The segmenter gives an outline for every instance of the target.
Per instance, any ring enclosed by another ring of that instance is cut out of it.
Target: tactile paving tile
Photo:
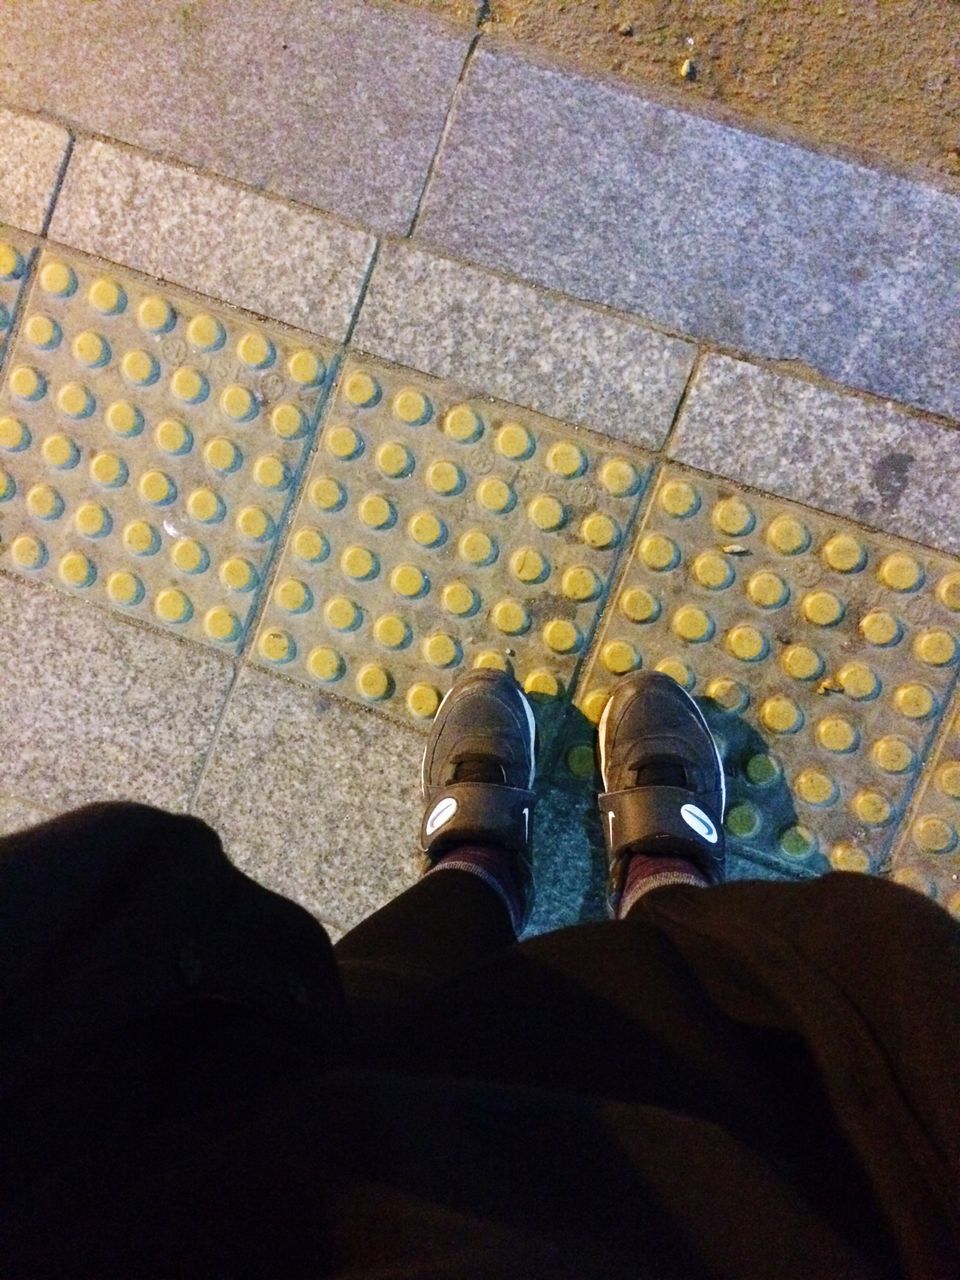
[[[645,457],[585,431],[566,429],[535,414],[463,394],[462,390],[405,369],[350,359],[330,411],[256,643],[257,661],[414,723],[427,724],[458,673],[469,667],[511,665],[525,687],[561,707],[591,634],[651,469]]]
[[[28,277],[30,264],[34,248],[33,240],[12,228],[0,225],[0,369],[3,365],[10,334],[14,323],[19,297]]]
[[[912,815],[903,832],[892,861],[892,878],[937,900],[956,917],[960,918],[960,714],[955,709],[934,758],[929,762],[912,808]]]
[[[329,379],[331,352],[297,336],[100,262],[46,250],[37,266],[0,399],[0,529],[3,566],[27,577],[48,579],[64,589],[222,648],[236,650],[252,617],[281,523],[311,439],[321,398]]]
[[[618,675],[640,666],[667,671],[698,697],[702,695],[724,752],[730,795],[727,824],[734,843],[801,874],[830,868],[880,871],[956,678],[960,613],[960,562],[853,526],[801,506],[734,487],[723,481],[671,465],[662,475],[576,691],[579,715],[563,752],[563,766],[576,774],[593,772],[592,732]]]

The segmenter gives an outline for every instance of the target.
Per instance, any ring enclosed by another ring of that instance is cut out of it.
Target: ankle
[[[616,915],[618,919],[623,919],[637,902],[647,894],[659,888],[678,885],[709,887],[709,882],[694,863],[684,858],[652,857],[638,852],[630,856],[624,885]]]

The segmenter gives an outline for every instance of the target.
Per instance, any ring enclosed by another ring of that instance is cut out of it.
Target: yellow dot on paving
[[[191,345],[205,351],[217,350],[222,345],[226,336],[224,327],[216,317],[208,313],[198,313],[190,321],[187,327],[187,338]]]
[[[272,628],[264,632],[260,637],[258,644],[258,650],[263,657],[274,662],[284,662],[292,660],[296,653],[296,646],[292,636],[284,631]]]
[[[871,757],[876,766],[885,772],[899,774],[907,771],[912,768],[915,762],[915,754],[909,743],[902,738],[894,736],[888,736],[878,740],[873,746],[871,753]]]
[[[142,582],[137,575],[125,570],[119,570],[110,574],[107,580],[106,585],[108,595],[116,604],[131,605],[138,603],[143,596],[144,590]]]
[[[717,552],[706,551],[698,555],[693,564],[693,574],[700,585],[712,590],[722,590],[729,586],[734,580],[734,571],[727,558]]]
[[[205,613],[203,623],[205,633],[212,639],[223,642],[228,642],[237,638],[240,632],[240,620],[233,611],[222,605],[210,607]]]
[[[936,594],[939,601],[948,609],[955,612],[960,610],[960,571],[947,574],[939,580],[936,589]]]
[[[800,728],[803,722],[803,716],[798,706],[790,699],[782,695],[774,695],[766,700],[762,705],[760,715],[762,723],[773,732],[786,733],[794,732]]]
[[[928,877],[924,875],[915,867],[901,867],[891,873],[890,879],[897,883],[929,897],[932,890],[932,885]]]
[[[582,450],[574,443],[567,441],[560,441],[555,443],[548,449],[545,460],[547,468],[554,473],[565,478],[572,478],[582,473],[586,468],[586,457]]]
[[[405,701],[410,714],[419,719],[431,719],[435,715],[440,703],[440,694],[434,687],[423,683],[416,683],[409,688]]]
[[[478,438],[482,431],[483,427],[482,419],[470,405],[462,404],[453,407],[444,415],[442,426],[446,435],[455,440],[462,443],[472,442]]]
[[[816,729],[816,737],[820,746],[827,750],[837,753],[847,753],[856,747],[859,739],[859,735],[854,725],[843,717],[831,716],[820,720]]]
[[[589,601],[598,597],[602,589],[602,582],[598,575],[591,569],[585,566],[572,566],[564,572],[561,582],[561,588],[563,595],[572,600],[579,602]]]
[[[184,424],[176,419],[166,418],[159,422],[154,431],[154,440],[158,448],[165,452],[172,454],[183,454],[189,452],[193,445],[193,435]]]
[[[34,314],[27,319],[24,325],[24,335],[31,344],[39,348],[49,349],[57,345],[62,335],[60,327],[55,321],[43,314]]]
[[[580,709],[587,720],[594,725],[599,723],[611,694],[609,689],[602,688],[592,690],[585,695],[579,704]]]
[[[407,598],[414,598],[425,592],[429,585],[426,575],[415,565],[407,563],[396,566],[391,575],[390,584],[393,590],[398,594]]]
[[[894,705],[899,712],[907,718],[919,720],[928,717],[933,711],[935,707],[935,700],[932,691],[925,686],[920,684],[911,683],[900,686],[894,694]]]
[[[194,367],[185,365],[176,369],[170,378],[170,390],[175,397],[187,403],[197,403],[205,398],[209,389],[206,379],[202,373]]]
[[[262,455],[255,460],[252,470],[253,479],[256,484],[262,488],[273,490],[284,490],[289,486],[291,475],[289,469],[281,459],[274,455]]]
[[[526,583],[536,583],[542,581],[549,573],[549,567],[541,554],[533,548],[527,547],[521,547],[513,553],[510,560],[510,568],[515,577]]]
[[[527,630],[530,624],[529,614],[523,605],[518,601],[509,599],[503,599],[495,604],[491,612],[491,619],[495,627],[503,633],[512,635],[519,634]]]
[[[388,499],[380,494],[371,493],[364,496],[358,507],[358,516],[362,523],[371,528],[382,529],[392,525],[396,517],[395,509]]]
[[[0,468],[0,501],[6,501],[13,497],[16,492],[16,484],[13,478],[7,472]]]
[[[545,697],[556,698],[561,692],[560,682],[552,672],[546,669],[538,668],[528,673],[524,680],[523,685],[525,692],[532,695],[539,695]]]
[[[755,516],[750,507],[740,497],[728,497],[717,502],[712,511],[711,518],[714,525],[720,532],[730,536],[740,536],[749,533],[755,525]]]
[[[837,534],[830,538],[823,547],[822,555],[825,563],[836,571],[844,573],[856,572],[863,568],[866,562],[866,552],[861,542],[851,534]]]
[[[208,465],[218,471],[226,473],[236,470],[242,464],[242,455],[238,447],[226,437],[219,436],[211,438],[204,447],[204,458]]]
[[[59,575],[62,581],[69,585],[80,587],[88,586],[94,580],[96,573],[94,565],[86,556],[79,552],[72,551],[65,554],[60,560],[58,568]]]
[[[446,532],[444,524],[430,511],[420,511],[413,515],[407,525],[407,531],[412,540],[420,545],[430,547],[438,545],[444,540]]]
[[[840,621],[844,613],[844,606],[840,598],[833,593],[825,590],[819,590],[807,594],[804,598],[802,604],[803,613],[807,620],[813,624],[821,626],[831,626]]]
[[[854,797],[852,803],[853,811],[861,821],[870,826],[883,826],[890,820],[893,810],[888,800],[880,793],[869,790],[861,790]]]
[[[790,593],[787,585],[779,575],[769,571],[760,571],[753,574],[750,578],[747,585],[747,592],[752,602],[760,607],[769,609],[778,608],[787,602]]]
[[[579,648],[582,642],[582,636],[577,627],[567,619],[550,619],[543,628],[543,638],[548,647],[556,653],[567,653],[572,652]]]
[[[680,550],[677,544],[667,536],[657,533],[649,533],[642,538],[638,550],[638,558],[649,568],[656,571],[663,571],[671,569],[680,562]]]
[[[422,647],[423,656],[430,664],[439,667],[448,667],[454,665],[460,660],[461,654],[460,648],[455,639],[447,633],[436,633],[425,638]]]
[[[686,605],[678,609],[673,615],[671,622],[671,628],[678,637],[692,643],[702,642],[709,639],[714,630],[714,625],[710,615],[696,606]]]
[[[722,677],[711,680],[707,687],[707,696],[725,710],[731,712],[738,712],[744,710],[749,702],[749,694],[745,687],[737,681]]]
[[[59,296],[67,296],[75,290],[77,281],[74,271],[67,264],[52,259],[46,263],[41,270],[39,278],[40,287],[45,292]]]
[[[270,420],[272,428],[276,435],[283,439],[290,440],[300,438],[305,432],[307,428],[307,419],[303,411],[296,406],[287,402],[283,402],[276,405],[271,411]]]
[[[924,852],[937,853],[948,852],[956,842],[956,832],[949,822],[937,816],[928,815],[920,818],[913,824],[912,833],[915,842]]]
[[[653,621],[660,615],[660,603],[654,595],[645,588],[637,587],[631,587],[622,592],[618,602],[620,610],[630,621],[641,623]]]
[[[47,555],[45,546],[41,540],[32,535],[24,535],[16,536],[11,545],[11,556],[15,564],[23,568],[38,568],[46,561]]]
[[[143,424],[143,416],[134,404],[126,400],[119,400],[111,403],[107,408],[105,414],[106,421],[111,430],[123,437],[129,437],[139,434]]]
[[[43,441],[42,452],[44,459],[49,465],[60,468],[69,468],[75,465],[79,460],[79,450],[74,442],[64,435],[58,433],[49,436]]]
[[[601,661],[606,670],[614,674],[624,674],[635,669],[639,663],[639,655],[634,646],[624,641],[615,640],[605,644],[601,651]]]
[[[779,838],[779,845],[781,852],[790,857],[807,857],[815,851],[817,846],[817,838],[814,832],[802,824],[794,824],[784,829]]]
[[[741,839],[748,838],[756,834],[761,824],[761,815],[755,806],[748,802],[742,802],[733,806],[726,815],[725,826],[731,834]]]
[[[580,537],[586,544],[595,549],[606,549],[617,544],[620,539],[620,529],[616,521],[610,517],[601,513],[591,513],[583,521],[580,527]]]
[[[46,391],[46,381],[38,370],[26,365],[21,365],[12,369],[9,378],[9,386],[12,393],[21,398],[32,400],[42,398]]]
[[[464,481],[463,472],[456,464],[445,460],[439,460],[429,466],[426,473],[426,482],[429,488],[442,495],[450,495],[456,493],[462,488]]]
[[[272,364],[275,358],[275,349],[273,343],[262,333],[251,330],[242,335],[238,341],[236,347],[237,355],[244,364],[254,368],[265,368]]]
[[[87,417],[92,413],[95,403],[93,397],[87,388],[80,383],[70,382],[61,387],[57,395],[57,403],[60,410],[66,415],[75,419]]]
[[[245,421],[254,416],[259,407],[256,397],[247,387],[234,383],[225,387],[221,393],[219,401],[220,407],[225,415],[235,421]]]
[[[760,752],[751,756],[747,761],[745,767],[745,773],[749,781],[755,785],[766,785],[773,782],[780,776],[782,769],[776,758],[764,752]]]
[[[256,586],[259,579],[256,570],[249,560],[241,557],[231,557],[222,563],[219,570],[219,578],[222,584],[230,590],[241,591],[247,591]]]
[[[693,514],[700,508],[700,497],[695,487],[686,481],[678,480],[671,480],[666,483],[661,490],[659,497],[660,506],[669,514],[677,518],[687,517]]]
[[[595,754],[592,745],[584,743],[578,743],[570,747],[565,756],[565,763],[570,774],[576,778],[587,779],[592,777],[595,769]]]
[[[126,464],[119,456],[110,452],[103,451],[96,454],[90,462],[90,476],[98,483],[107,487],[116,487],[125,483],[128,474]]]
[[[748,624],[739,624],[731,628],[726,637],[726,648],[735,658],[745,662],[756,661],[764,657],[767,652],[767,643],[765,635],[754,627]]]
[[[391,691],[391,681],[388,672],[378,664],[365,664],[357,673],[355,683],[357,691],[364,697],[371,700],[380,700],[388,696]]]
[[[687,664],[680,659],[673,656],[669,656],[657,662],[655,669],[663,674],[667,675],[676,682],[686,689],[692,688],[695,681],[694,673]]]
[[[960,799],[960,761],[951,761],[944,764],[938,769],[935,780],[938,788],[943,794],[953,799]]]
[[[159,362],[147,351],[140,349],[134,349],[125,353],[121,363],[122,372],[128,380],[138,385],[149,385],[156,381],[160,371]]]
[[[177,588],[166,588],[159,592],[154,603],[154,611],[157,616],[166,622],[179,623],[188,620],[192,613],[192,604],[188,596]]]
[[[287,370],[292,380],[298,385],[304,387],[316,386],[323,378],[325,371],[325,365],[316,353],[304,348],[293,352],[287,360]]]
[[[196,573],[204,571],[209,563],[209,556],[204,546],[194,539],[188,538],[180,538],[174,544],[171,551],[171,559],[175,566],[183,572]]]
[[[626,460],[618,458],[611,458],[602,465],[599,474],[600,482],[607,492],[616,497],[627,496],[634,493],[639,486],[640,476],[633,464]]]
[[[395,416],[401,421],[410,425],[419,425],[426,421],[431,415],[432,407],[427,397],[419,391],[413,388],[403,388],[395,395],[392,406]],[[360,402],[351,401],[355,403],[368,403],[364,400]]]
[[[138,488],[141,495],[146,501],[159,505],[171,503],[176,496],[177,490],[172,478],[159,470],[152,470],[143,474],[140,480]]]
[[[514,491],[508,483],[498,477],[488,477],[480,483],[477,489],[477,500],[484,509],[497,513],[503,513],[512,509],[516,501]]]
[[[150,295],[143,299],[138,308],[138,321],[143,328],[151,332],[163,332],[174,326],[176,316],[170,304],[163,298],[158,295]]]
[[[813,679],[822,673],[824,666],[823,660],[816,651],[806,645],[790,645],[783,651],[780,661],[783,670],[794,679],[805,680]]]
[[[930,630],[921,633],[915,638],[913,649],[914,654],[917,659],[929,665],[936,666],[944,666],[950,664],[957,655],[957,645],[955,639],[947,630]]]
[[[30,434],[24,423],[13,417],[6,416],[0,419],[0,447],[12,451],[18,451],[28,446],[31,439]]]
[[[920,564],[912,555],[897,552],[886,556],[879,566],[877,576],[881,583],[891,589],[901,592],[915,591],[924,581],[924,573]]]
[[[467,616],[475,612],[479,605],[479,598],[476,592],[467,584],[458,580],[447,584],[443,590],[441,600],[444,609],[455,616]]]
[[[135,555],[149,555],[155,553],[160,547],[160,538],[158,533],[148,522],[137,520],[127,524],[123,532],[123,542],[128,551]]]
[[[874,610],[865,615],[858,625],[861,634],[867,642],[877,646],[888,646],[898,641],[902,633],[898,620],[891,614],[884,610]]]
[[[828,774],[816,769],[806,769],[796,776],[794,785],[797,795],[808,804],[816,806],[825,806],[835,802],[839,794],[835,784]]]
[[[342,486],[335,479],[325,476],[321,476],[312,481],[309,492],[310,500],[318,509],[326,511],[334,511],[339,509],[346,503],[346,493]]]
[[[870,863],[869,856],[863,851],[848,842],[839,842],[830,849],[829,859],[832,866],[838,871],[864,874],[870,872]]]
[[[190,516],[197,521],[205,523],[211,523],[223,518],[226,509],[222,501],[214,491],[207,487],[201,487],[192,491],[187,500],[187,509]]]
[[[274,528],[274,523],[268,513],[261,508],[254,506],[249,506],[241,509],[236,518],[236,526],[239,531],[249,538],[257,540],[263,540],[272,535]]]
[[[18,277],[23,273],[24,265],[22,256],[16,248],[8,242],[0,240],[0,279],[13,279]]]
[[[285,578],[278,583],[273,594],[275,603],[286,612],[299,613],[308,610],[312,604],[312,594],[308,586],[299,579],[291,578]]]
[[[115,314],[123,310],[126,304],[126,293],[117,282],[108,277],[99,277],[92,282],[87,293],[87,299],[90,306],[102,314]]]
[[[514,422],[505,422],[498,431],[495,440],[496,449],[503,456],[516,461],[523,460],[532,455],[535,445],[534,439],[530,431],[521,424]]]
[[[458,547],[459,555],[469,563],[479,566],[490,564],[496,557],[497,551],[496,543],[481,529],[472,529],[465,532],[459,540]]]
[[[367,548],[356,545],[346,547],[341,556],[340,563],[341,569],[347,576],[357,580],[365,580],[374,577],[379,570],[379,562],[376,556]]]
[[[107,362],[110,357],[110,348],[105,338],[96,332],[87,330],[80,333],[75,337],[72,347],[74,358],[81,364],[91,367],[97,367]]]
[[[413,468],[413,456],[409,449],[400,442],[388,441],[381,445],[377,451],[376,458],[377,465],[383,474],[392,478],[399,478],[408,474]]]
[[[362,613],[358,606],[348,598],[343,596],[334,596],[325,604],[324,613],[327,624],[334,629],[340,631],[348,631],[356,628],[362,619]]]
[[[324,437],[324,443],[328,452],[340,460],[349,460],[355,458],[363,451],[363,440],[359,433],[344,424],[329,427]]]
[[[306,663],[308,671],[314,678],[326,682],[336,681],[344,674],[344,662],[342,656],[333,648],[326,646],[318,646],[310,651]]]
[[[875,673],[863,663],[851,662],[843,666],[837,673],[837,678],[846,696],[854,700],[861,701],[870,700],[878,694],[880,689],[880,683]]]
[[[63,511],[64,505],[60,494],[50,485],[40,483],[31,487],[26,496],[26,505],[30,514],[41,519],[56,519]]]
[[[345,381],[343,392],[345,399],[351,404],[359,407],[363,407],[373,404],[379,399],[380,393],[379,385],[372,376],[360,369],[350,374]]]
[[[767,542],[775,551],[785,555],[794,555],[806,550],[810,543],[810,535],[805,525],[795,517],[788,515],[780,515],[773,520],[766,531]]]
[[[79,532],[89,537],[100,537],[109,532],[112,526],[112,521],[108,512],[101,504],[90,502],[80,504],[74,515],[74,525]]]
[[[553,531],[561,527],[565,519],[565,511],[562,503],[550,495],[540,494],[533,498],[527,508],[527,516],[535,526],[543,531]]]
[[[396,614],[385,614],[377,619],[373,629],[375,639],[383,646],[390,649],[400,649],[410,642],[411,632],[407,623]]]

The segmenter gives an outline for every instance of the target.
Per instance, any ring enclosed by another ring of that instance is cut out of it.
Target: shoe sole
[[[523,689],[518,684],[516,687],[525,712],[530,737],[529,741],[531,764],[527,790],[532,790],[536,771],[535,746],[536,742],[536,723],[533,709]],[[421,768],[420,777],[422,798],[426,800],[427,791],[425,777],[425,771],[427,752],[426,745],[421,760]],[[439,705],[434,720],[439,718],[446,702],[458,687],[454,685],[444,696]]]

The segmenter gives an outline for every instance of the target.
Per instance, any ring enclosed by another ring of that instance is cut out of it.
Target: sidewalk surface
[[[335,938],[414,880],[422,739],[442,695],[465,668],[511,665],[538,705],[543,793],[537,816],[535,933],[603,914],[603,841],[594,817],[594,729],[616,677],[638,667],[663,669],[702,699],[729,772],[730,878],[802,879],[840,869],[896,878],[960,915],[960,289],[956,268],[960,199],[940,189],[694,116],[417,12],[336,0],[209,5],[153,0],[37,0],[0,9],[0,722],[4,751],[0,820],[5,831],[96,798],[129,797],[207,818],[242,869],[312,909]]]

